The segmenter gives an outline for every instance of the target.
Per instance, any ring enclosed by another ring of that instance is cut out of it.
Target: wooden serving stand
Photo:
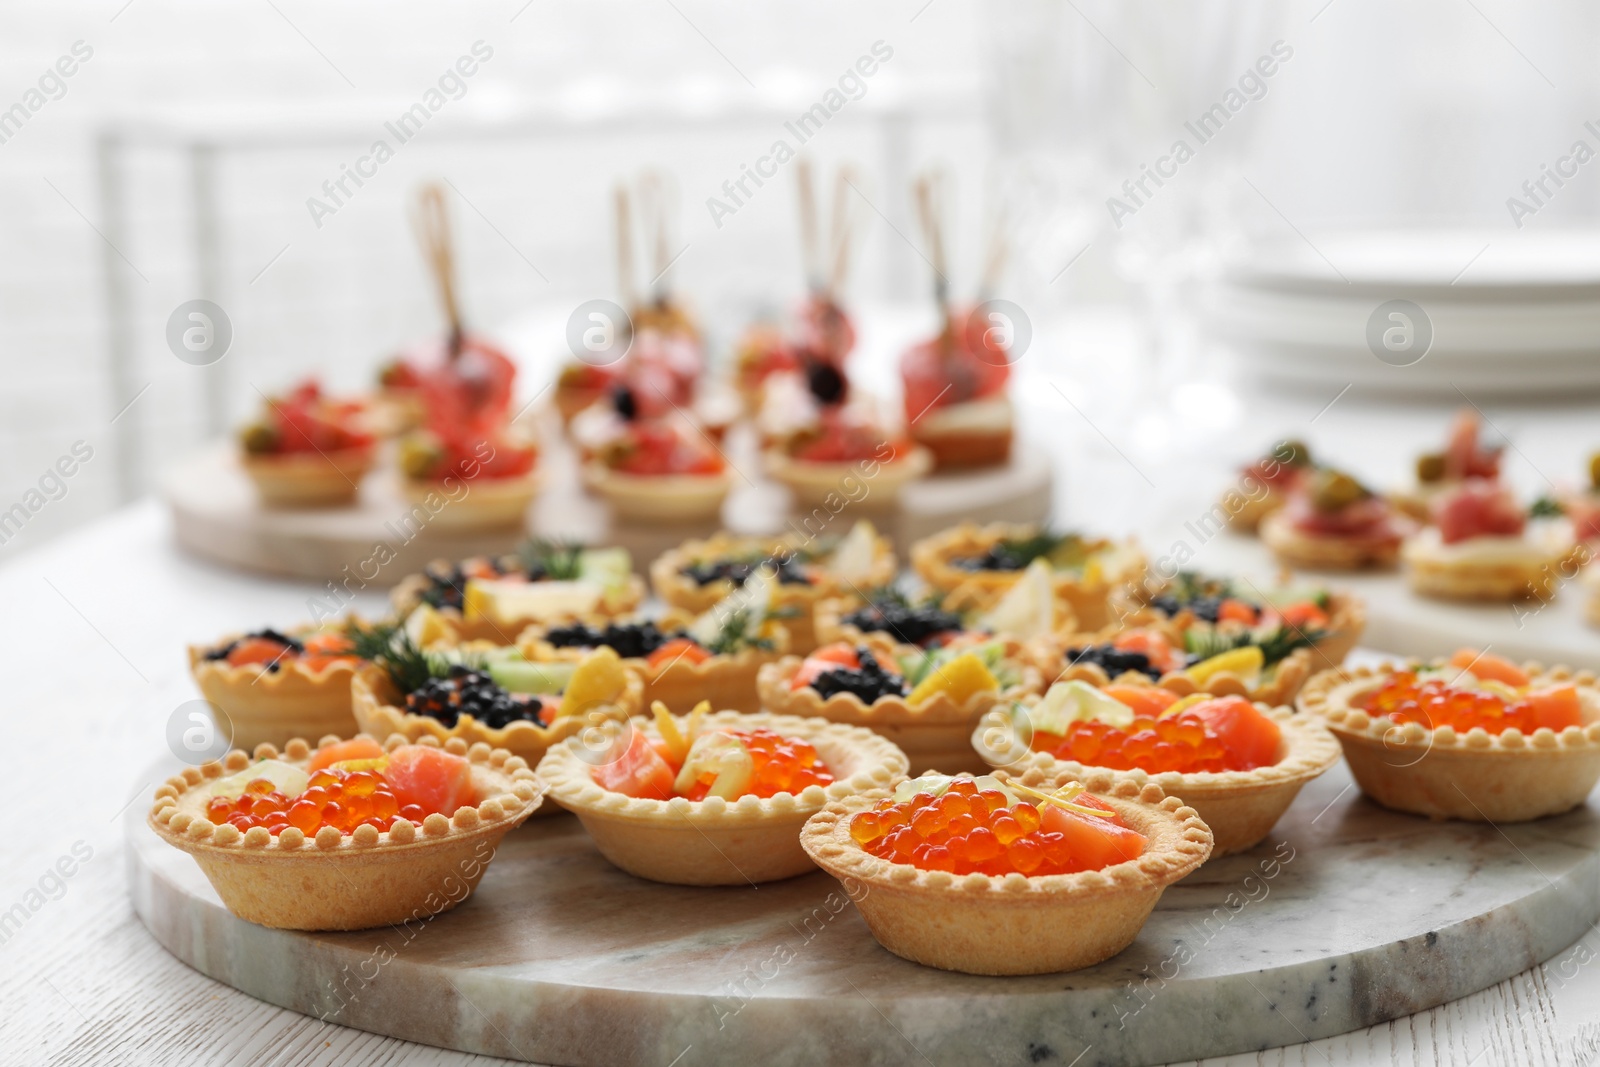
[[[843,534],[857,518],[869,518],[892,540],[903,559],[912,542],[960,521],[1045,522],[1051,514],[1053,466],[1044,452],[1019,442],[1009,465],[972,472],[930,476],[906,486],[896,500],[885,507],[868,492],[856,503],[840,497],[839,510],[795,508],[788,490],[764,476],[753,439],[743,426],[731,431],[725,449],[736,474],[719,522],[633,524],[613,519],[607,503],[587,493],[579,483],[574,453],[562,438],[547,440],[540,461],[546,482],[521,526],[471,532],[447,530],[419,520],[402,496],[392,455],[364,480],[358,500],[349,506],[315,509],[275,509],[262,506],[230,440],[210,445],[169,471],[162,485],[178,545],[195,555],[233,567],[295,578],[341,581],[350,576],[389,585],[434,559],[507,552],[528,534],[627,548],[641,574],[659,554],[691,537],[704,537],[720,528],[753,535],[791,531],[812,536]]]

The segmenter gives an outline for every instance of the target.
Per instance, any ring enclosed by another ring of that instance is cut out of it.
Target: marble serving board
[[[1360,643],[1401,656],[1432,657],[1447,656],[1463,645],[1488,650],[1515,660],[1536,660],[1544,664],[1563,663],[1574,668],[1600,671],[1600,631],[1584,620],[1584,606],[1589,592],[1580,579],[1558,584],[1554,597],[1546,602],[1480,603],[1449,601],[1417,596],[1408,587],[1402,570],[1358,573],[1305,571],[1291,579],[1296,584],[1318,584],[1344,589],[1365,599],[1369,621]],[[1281,568],[1273,556],[1257,539],[1225,530],[1203,543],[1184,566],[1210,573],[1245,577],[1271,589]],[[1193,528],[1174,521],[1165,528],[1168,535],[1145,538],[1153,562],[1161,558],[1168,544],[1197,541]]]
[[[840,885],[822,872],[757,887],[694,889],[645,883],[606,864],[572,816],[534,821],[508,836],[474,896],[428,923],[343,934],[300,934],[255,927],[227,913],[192,859],[156,838],[137,809],[126,818],[128,873],[134,909],[159,942],[185,963],[252,996],[328,1021],[443,1047],[559,1065],[979,1064],[1139,1065],[1215,1056],[1302,1042],[1379,1024],[1483,989],[1561,952],[1600,919],[1600,809],[1593,805],[1562,817],[1514,827],[1432,822],[1387,812],[1362,798],[1341,766],[1308,787],[1262,846],[1209,864],[1167,892],[1136,942],[1116,958],[1081,972],[1030,977],[984,978],[932,970],[895,957],[876,944]]]
[[[231,442],[218,442],[194,454],[167,473],[161,489],[172,515],[176,542],[190,553],[234,567],[292,577],[331,580],[369,573],[378,562],[388,574],[409,574],[433,559],[508,552],[528,534],[627,548],[641,574],[658,555],[690,538],[704,537],[721,528],[752,535],[792,531],[813,537],[840,533],[859,516],[871,519],[904,556],[913,542],[963,520],[1026,523],[1046,521],[1051,512],[1053,468],[1045,450],[1019,444],[1009,465],[985,470],[932,475],[907,485],[888,507],[873,499],[870,484],[860,496],[840,496],[836,508],[796,509],[787,490],[763,476],[752,438],[736,427],[725,447],[734,472],[733,487],[716,522],[644,523],[614,520],[607,505],[580,487],[574,453],[557,434],[545,442],[541,464],[545,481],[522,526],[475,532],[454,531],[414,519],[411,506],[404,501],[392,458],[387,456],[363,482],[358,499],[349,506],[315,509],[272,509],[261,506]]]

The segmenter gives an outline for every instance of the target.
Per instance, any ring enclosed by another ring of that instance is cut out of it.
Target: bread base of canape
[[[905,484],[927,474],[933,468],[933,457],[926,448],[915,446],[904,455],[885,462],[873,458],[843,462],[814,462],[796,459],[779,449],[769,449],[765,454],[765,465],[770,477],[788,487],[799,505],[805,507],[829,506],[831,500],[854,499],[855,487],[865,486],[868,490],[855,506],[878,509],[894,501]]]
[[[224,712],[231,728],[231,744],[248,751],[265,742],[280,747],[294,737],[351,736],[358,729],[351,705],[351,682],[355,672],[355,664],[335,665],[319,671],[309,671],[301,660],[285,657],[274,671],[265,671],[260,664],[233,666],[222,660],[206,660],[207,647],[190,646],[188,650],[191,672],[204,699]]]
[[[612,470],[597,462],[586,465],[583,478],[590,488],[609,503],[613,512],[619,519],[635,522],[664,522],[715,521],[720,517],[722,505],[731,487],[731,477],[726,471],[715,474],[634,475]]]
[[[1576,548],[1575,542],[1556,531],[1540,531],[1538,536],[1473,538],[1454,544],[1444,544],[1437,527],[1426,527],[1407,541],[1402,551],[1409,586],[1417,594],[1445,599],[1484,601],[1511,601],[1543,596],[1551,590],[1557,579],[1557,570]]]
[[[798,842],[802,825],[830,800],[868,791],[881,793],[906,774],[906,757],[891,744],[867,730],[811,719],[765,714],[718,712],[704,718],[703,728],[752,729],[761,726],[811,743],[836,780],[828,786],[808,786],[798,795],[783,793],[767,798],[756,797],[654,800],[608,791],[593,781],[593,770],[605,754],[568,745],[554,746],[539,765],[539,773],[565,808],[576,813],[605,859],[628,873],[654,881],[695,886],[744,885],[789,878],[815,869],[812,860]],[[643,730],[650,739],[660,740],[655,723],[636,718],[616,733],[616,751],[623,751],[630,730]]]
[[[840,880],[877,941],[895,955],[930,967],[979,975],[1027,975],[1077,970],[1113,957],[1134,941],[1166,887],[1192,872],[1211,854],[1211,834],[1194,810],[1153,784],[1139,785],[1097,774],[1083,783],[1112,806],[1128,825],[1146,836],[1148,843],[1142,857],[1099,870],[1043,877],[959,875],[884,860],[863,850],[849,837],[850,818],[874,806],[881,797],[868,794],[831,804],[806,823],[800,842],[818,865]],[[1049,787],[1043,774],[1032,770],[1020,780],[1040,788]]]
[[[1378,538],[1370,538],[1310,535],[1296,528],[1281,509],[1268,515],[1260,523],[1259,534],[1262,541],[1285,565],[1309,569],[1344,571],[1393,568],[1398,563],[1403,538],[1399,534]]]
[[[539,807],[544,788],[523,760],[503,751],[453,741],[445,749],[470,759],[478,805],[429,815],[418,825],[403,821],[386,832],[364,825],[348,836],[326,827],[312,838],[291,827],[274,837],[263,826],[242,832],[230,824],[213,825],[205,816],[206,783],[249,766],[252,757],[241,750],[170,779],[159,790],[147,823],[166,842],[192,855],[230,912],[244,920],[272,928],[323,931],[367,929],[421,919],[448,910],[467,898],[483,875],[501,838]],[[283,759],[303,765],[312,753],[306,741],[296,738],[284,747]],[[254,758],[278,758],[277,748],[266,744],[255,749]],[[394,736],[386,743],[392,748],[405,740]]]
[[[1329,770],[1340,759],[1340,746],[1322,721],[1294,714],[1289,707],[1270,707],[1258,702],[1256,708],[1278,725],[1281,737],[1274,764],[1242,771],[1182,773],[1099,769],[1029,749],[1030,738],[1019,733],[1017,724],[1002,709],[985,715],[973,735],[973,743],[993,765],[1019,774],[1031,768],[1062,784],[1100,773],[1142,787],[1150,782],[1191,805],[1210,829],[1214,842],[1213,858],[1244,851],[1263,840],[1286,811],[1305,784]]]
[[[275,508],[307,508],[345,505],[355,500],[362,480],[374,464],[375,451],[370,446],[330,451],[257,455],[245,453],[241,458],[243,468],[252,481],[263,504]]]
[[[541,484],[540,472],[536,469],[525,475],[502,478],[477,478],[453,482],[449,485],[439,481],[401,478],[403,495],[409,504],[428,508],[430,514],[429,523],[441,530],[489,529],[524,526],[528,510]]]
[[[1381,683],[1391,670],[1387,667],[1324,671],[1307,684],[1298,701],[1302,713],[1322,717],[1338,740],[1356,782],[1367,796],[1387,808],[1428,818],[1500,823],[1529,821],[1566,812],[1584,803],[1600,777],[1600,693],[1592,673],[1530,663],[1523,665],[1535,685],[1574,684],[1579,689],[1584,725],[1569,727],[1558,734],[1546,728],[1527,735],[1513,728],[1494,736],[1477,727],[1463,734],[1447,726],[1429,730],[1416,723],[1400,724],[1386,717],[1376,718],[1353,706],[1354,701]]]

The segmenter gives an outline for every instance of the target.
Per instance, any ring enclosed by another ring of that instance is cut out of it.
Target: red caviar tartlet
[[[1447,662],[1396,664],[1321,672],[1306,685],[1298,701],[1301,711],[1324,719],[1344,749],[1345,758],[1363,792],[1387,808],[1427,817],[1496,822],[1521,822],[1561,813],[1583,804],[1600,777],[1600,690],[1592,673],[1530,662],[1520,665],[1486,652],[1462,648]]]
[[[707,713],[703,704],[681,720],[657,703],[650,721],[640,718],[609,728],[604,742],[575,739],[552,748],[539,765],[540,776],[550,784],[552,797],[577,815],[606,859],[627,872],[650,880],[685,885],[745,885],[791,877],[814,869],[799,841],[801,825],[829,801],[890,786],[906,773],[906,757],[892,744],[866,730],[811,718],[730,712]]]
[[[817,864],[844,883],[875,939],[890,952],[928,966],[981,975],[1023,975],[1077,970],[1108,959],[1132,944],[1166,887],[1193,871],[1211,854],[1211,834],[1196,812],[1151,782],[1142,786],[1099,773],[1071,783],[1033,768],[1024,775],[977,779],[931,775],[901,783],[892,795],[866,794],[830,804],[807,822],[800,841]]]
[[[395,736],[382,746],[363,734],[347,742],[326,736],[315,749],[302,739],[293,739],[281,750],[263,743],[250,755],[240,749],[170,779],[157,790],[147,824],[165,841],[193,856],[227,908],[238,917],[264,926],[301,930],[356,930],[424,918],[456,906],[472,892],[492,859],[498,841],[539,807],[544,789],[525,761],[500,749],[454,741],[441,748],[435,742],[413,745]]]

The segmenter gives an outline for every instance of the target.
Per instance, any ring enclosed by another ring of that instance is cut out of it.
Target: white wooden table
[[[181,557],[171,545],[166,518],[155,503],[144,501],[31,553],[0,563],[0,643],[7,668],[2,715],[12,764],[0,776],[0,913],[21,921],[0,929],[0,1063],[455,1064],[489,1061],[354,1031],[268,1006],[201,976],[173,960],[144,931],[125,898],[119,815],[131,804],[146,804],[154,784],[137,778],[166,748],[166,722],[176,706],[194,697],[182,646],[226,631],[303,619],[315,587],[228,572]],[[1413,446],[1439,433],[1447,408],[1436,409],[1420,424],[1407,412],[1368,411],[1347,400],[1319,414],[1329,398],[1277,398],[1266,408],[1245,396],[1200,392],[1160,432],[1085,371],[1054,403],[1048,385],[1026,395],[1044,395],[1049,405],[1025,410],[1025,419],[1057,450],[1063,518],[1107,530],[1146,527],[1161,510],[1203,500],[1224,478],[1228,464],[1287,434],[1336,441],[1377,478],[1398,474]],[[1600,1054],[1600,964],[1600,934],[1592,932],[1572,950],[1478,995],[1362,1032],[1207,1064],[1567,1065],[1593,1063]],[[1504,416],[1527,430],[1518,442],[1529,463],[1576,477],[1583,452],[1600,443],[1590,409]],[[358,607],[380,609],[381,595],[369,592]],[[1078,389],[1110,400],[1089,406]]]

